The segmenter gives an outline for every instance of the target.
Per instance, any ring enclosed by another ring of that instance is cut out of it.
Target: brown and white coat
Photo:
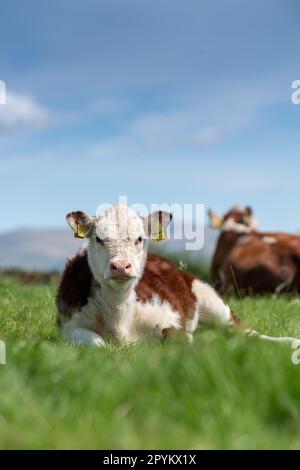
[[[296,235],[276,232],[256,232],[256,222],[253,216],[253,211],[249,208],[244,209],[235,207],[222,217],[217,216],[214,212],[210,211],[209,215],[211,219],[212,226],[221,230],[212,264],[212,274],[217,290],[222,293],[238,289],[240,293],[253,294],[300,291],[300,237]]]
[[[144,220],[126,206],[112,206],[100,217],[91,217],[81,212],[68,213],[67,220],[75,233],[83,233],[89,238],[87,247],[83,249],[72,259],[66,265],[57,295],[58,320],[63,332],[68,340],[74,343],[100,346],[111,339],[121,342],[133,342],[143,339],[164,339],[172,330],[182,330],[191,340],[195,330],[203,323],[216,319],[228,325],[235,319],[229,308],[218,295],[213,288],[190,273],[177,268],[167,260],[157,255],[147,254],[147,237],[157,228],[165,230],[172,218],[170,214],[159,212],[153,214]]]

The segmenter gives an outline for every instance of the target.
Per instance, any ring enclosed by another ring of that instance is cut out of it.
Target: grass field
[[[262,343],[256,339],[222,331],[205,331],[197,334],[193,346],[177,338],[162,345],[148,346],[141,344],[123,347],[110,346],[101,350],[75,348],[65,344],[56,329],[55,317],[54,288],[45,286],[27,286],[2,276],[0,283],[0,338],[7,343],[7,364],[0,366],[1,387],[0,404],[0,447],[5,449],[18,448],[157,448],[235,448],[300,448],[300,367],[291,363],[291,348],[287,346]],[[256,299],[227,299],[246,324],[268,334],[300,336],[300,300],[295,297],[271,298]]]

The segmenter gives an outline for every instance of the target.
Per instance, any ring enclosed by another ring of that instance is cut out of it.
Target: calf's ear
[[[91,216],[84,212],[80,211],[74,211],[76,212],[71,212],[67,214],[66,219],[69,225],[74,232],[74,237],[79,238],[89,238],[94,234],[95,228],[96,217]]]
[[[208,215],[210,222],[211,227],[217,229],[221,228],[222,224],[222,217],[217,214],[217,213],[212,210],[208,210]]]
[[[148,217],[144,219],[144,226],[146,234],[148,234],[151,239],[158,242],[167,239],[167,228],[172,220],[174,216],[170,213],[165,211],[158,211],[151,213]]]

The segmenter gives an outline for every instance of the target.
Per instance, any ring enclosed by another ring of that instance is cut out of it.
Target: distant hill
[[[21,229],[10,232],[0,234],[0,267],[16,267],[24,269],[53,270],[57,269],[61,271],[67,258],[74,254],[84,242],[73,237],[69,229],[53,229]],[[207,227],[205,230],[205,244],[204,249],[199,252],[192,251],[184,253],[184,240],[169,240],[165,242],[158,243],[153,243],[153,250],[166,253],[182,253],[183,260],[191,258],[208,261],[212,255],[215,245],[217,233]]]
[[[0,234],[0,267],[17,267],[25,269],[35,269],[44,270],[61,269],[67,257],[72,256],[79,248],[82,244],[82,240],[75,239],[69,229],[20,229],[11,232]]]

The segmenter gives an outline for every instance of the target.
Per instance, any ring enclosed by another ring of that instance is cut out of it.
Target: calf
[[[198,326],[213,319],[217,319],[225,325],[231,325],[236,320],[230,309],[212,288],[188,272],[178,269],[165,259],[155,255],[147,255],[147,237],[163,238],[172,217],[170,213],[158,211],[144,220],[127,206],[113,205],[98,217],[92,217],[82,212],[72,212],[67,215],[67,221],[77,236],[88,238],[88,245],[66,264],[57,296],[58,320],[64,334],[71,343],[103,346],[106,340],[113,339],[119,342],[133,342],[146,338],[164,338],[173,330],[183,330],[190,340]]]
[[[235,207],[222,217],[217,216],[213,211],[208,212],[212,226],[221,230],[212,264],[212,273],[216,289],[222,293],[235,289],[248,294],[258,294],[272,292],[288,292],[300,290],[300,237],[295,235],[272,232],[260,232],[256,231],[257,224],[251,208],[244,209]]]

